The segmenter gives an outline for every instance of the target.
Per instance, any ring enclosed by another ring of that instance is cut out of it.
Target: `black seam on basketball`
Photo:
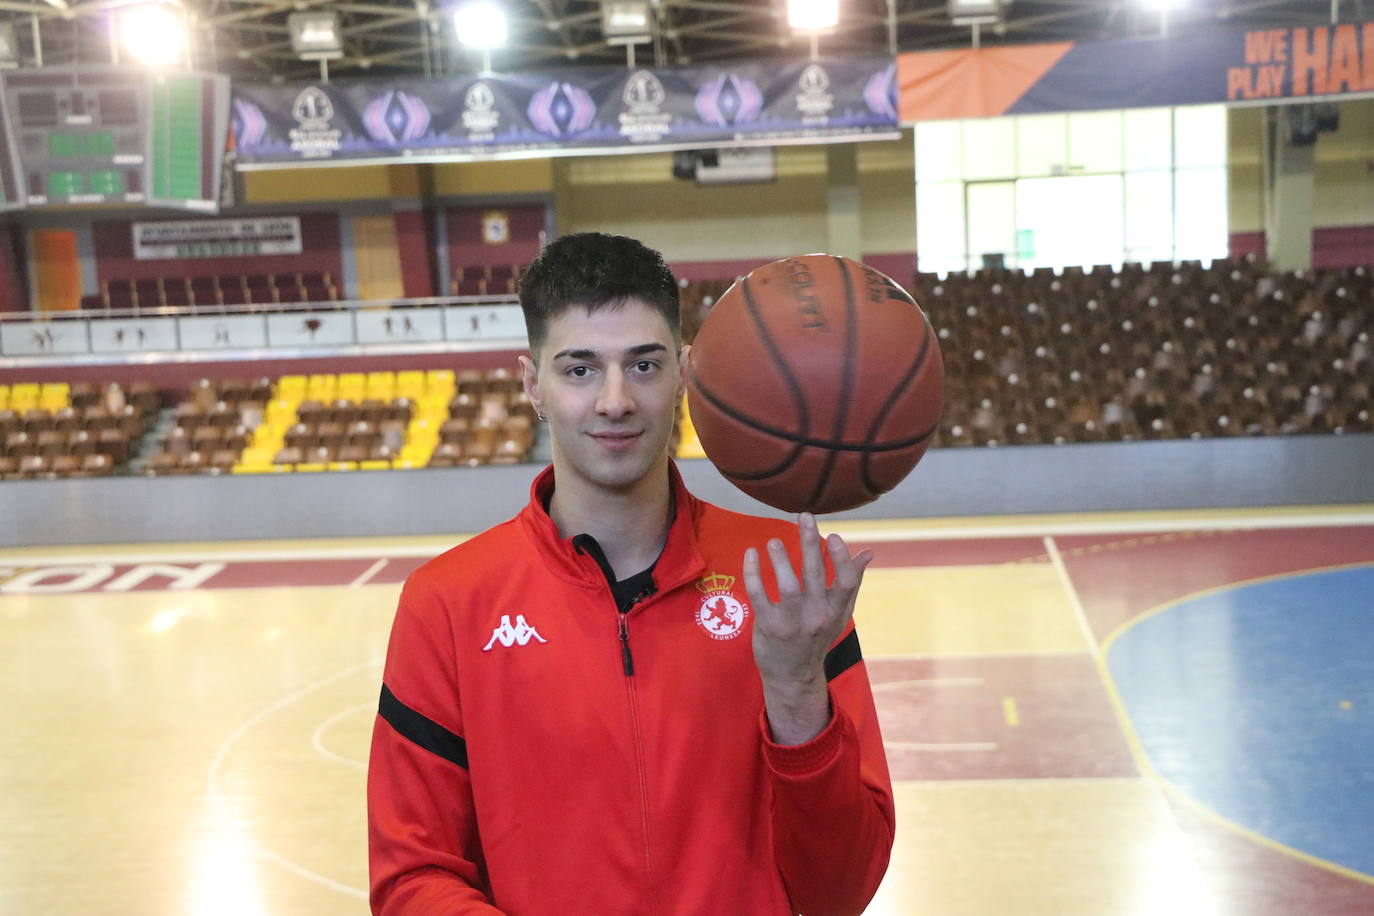
[[[852,387],[853,367],[853,356],[856,345],[857,318],[854,297],[853,283],[843,259],[832,256],[832,260],[839,270],[843,281],[846,297],[845,311],[846,323],[844,355],[844,364],[838,394],[838,401],[835,411],[835,421],[832,438],[839,439],[843,437],[847,415],[847,408]],[[819,505],[825,488],[833,471],[838,452],[829,451],[807,504],[809,510]]]
[[[805,446],[805,443],[797,443],[778,465],[760,472],[738,472],[729,471],[717,465],[717,469],[725,476],[748,481],[763,479],[773,476],[789,468],[795,461]],[[732,418],[746,425],[755,426],[753,422],[727,405],[717,396],[705,388],[696,374],[689,357],[688,364],[689,385],[694,388],[715,407]]]
[[[801,387],[765,325],[755,303],[750,287],[750,276],[746,276],[741,282],[741,288],[746,307],[758,331],[760,338],[788,386],[798,413],[800,432],[803,437],[809,435],[809,411]]]
[[[922,345],[913,364],[897,385],[893,388],[877,413],[868,433],[869,440],[876,434],[898,399],[919,373],[928,355],[934,331],[927,318],[922,314],[922,326],[924,333]],[[869,465],[870,453],[865,453],[860,460],[860,477],[866,487],[876,495],[882,492],[881,487],[871,478]],[[935,424],[938,426],[938,416]]]
[[[938,421],[928,429],[914,436],[882,443],[855,444],[808,437],[804,438],[761,422],[745,414],[723,401],[719,396],[702,385],[698,377],[693,376],[692,380],[697,391],[715,407],[732,419],[755,430],[782,440],[795,443],[800,446],[811,446],[826,449],[862,453],[896,451],[916,445],[929,438],[938,428]]]

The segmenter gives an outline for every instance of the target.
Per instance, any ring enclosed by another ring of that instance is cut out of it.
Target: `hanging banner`
[[[950,118],[979,118],[999,115],[1222,103],[1304,101],[1329,96],[1374,93],[1374,22],[1326,26],[1160,38],[1017,46],[901,54],[898,59],[899,107],[901,123]]]
[[[232,125],[240,169],[384,160],[430,161],[541,155],[639,152],[674,149],[891,138],[896,134],[896,63],[890,58],[856,58],[712,67],[625,70],[605,68],[444,78],[376,80],[296,86],[234,84]]]

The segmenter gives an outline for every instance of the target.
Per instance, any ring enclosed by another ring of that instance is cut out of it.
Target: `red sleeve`
[[[764,752],[768,767],[775,856],[794,909],[810,916],[844,916],[861,913],[873,897],[887,868],[896,829],[891,784],[871,690],[864,664],[860,659],[830,681],[831,721],[817,737],[802,746],[783,746],[772,742],[765,711],[760,719]]]
[[[382,697],[372,739],[367,786],[371,904],[374,915],[415,914],[457,916],[500,914],[483,893],[486,881],[467,764],[452,638],[438,602],[427,602],[407,584],[394,620],[383,679]]]

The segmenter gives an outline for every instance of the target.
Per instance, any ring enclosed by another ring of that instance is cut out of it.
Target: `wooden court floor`
[[[1374,508],[1358,507],[857,523],[824,525],[878,551],[860,597],[859,626],[895,782],[899,828],[892,866],[869,914],[1336,916],[1374,911]],[[400,582],[455,538],[163,545],[0,551],[0,682],[6,702],[0,742],[0,815],[6,828],[0,867],[0,914],[281,915],[366,913],[364,768],[388,631]]]

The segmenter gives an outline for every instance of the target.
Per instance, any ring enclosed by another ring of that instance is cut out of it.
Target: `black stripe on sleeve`
[[[837,644],[827,653],[824,663],[824,669],[827,681],[830,681],[863,659],[856,630],[851,630],[848,635]]]
[[[465,769],[469,768],[466,744],[464,739],[399,701],[385,684],[382,685],[378,713],[403,737],[422,748]]]

